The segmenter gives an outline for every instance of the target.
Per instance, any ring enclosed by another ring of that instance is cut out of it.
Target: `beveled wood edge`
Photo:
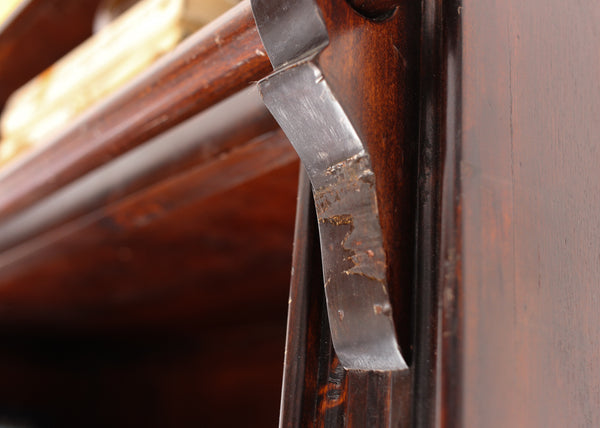
[[[101,206],[75,218],[50,228],[0,253],[0,287],[25,287],[19,280],[21,274],[30,272],[45,263],[46,255],[51,254],[57,246],[68,245],[71,238],[81,234],[88,240],[93,236],[100,238],[108,234],[116,236],[126,236],[135,230],[140,229],[188,205],[226,191],[297,160],[297,156],[281,130],[271,130],[250,140],[246,144],[238,146],[220,156],[209,159],[206,163],[188,169],[179,174],[168,177],[126,197]],[[112,225],[107,229],[106,224]]]
[[[252,87],[222,102],[99,168],[0,223],[0,259],[2,252],[94,211],[126,199],[136,194],[142,194],[152,188],[214,162],[236,150],[251,144],[254,140],[277,130],[277,125],[264,106],[256,90]],[[257,164],[257,174],[262,172]]]

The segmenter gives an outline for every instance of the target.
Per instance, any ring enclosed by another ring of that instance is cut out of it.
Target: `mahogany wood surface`
[[[597,309],[600,298],[600,182],[598,145],[600,98],[598,55],[600,8],[594,0],[572,3],[469,0],[402,2],[388,20],[367,20],[342,0],[320,1],[332,41],[319,60],[327,79],[373,157],[395,315],[403,353],[409,359],[411,370],[400,374],[345,372],[336,359],[329,337],[314,230],[304,181],[298,212],[281,419],[283,426],[551,427],[600,426],[600,317]],[[255,129],[238,135],[240,144],[218,151],[222,156],[183,161],[184,170],[150,171],[139,187],[98,197],[89,207],[48,227],[0,254],[0,338],[6,350],[0,357],[0,413],[20,415],[25,408],[42,421],[65,421],[64,399],[80,411],[74,417],[86,417],[98,400],[108,400],[104,418],[132,416],[109,397],[114,383],[123,382],[122,397],[132,396],[132,409],[146,409],[149,426],[182,425],[175,415],[189,396],[200,397],[203,407],[231,415],[231,400],[244,402],[246,419],[275,424],[259,401],[240,392],[277,378],[274,367],[281,362],[282,320],[277,314],[285,303],[297,169],[293,152],[270,118],[259,113]],[[189,54],[200,49],[200,37],[177,52],[180,62],[165,61],[157,68],[167,79],[157,84],[151,74],[98,109],[54,142],[59,156],[42,150],[0,181],[0,215],[5,219],[44,196],[57,196],[60,188],[196,113],[271,71],[265,55],[232,53],[240,46],[262,49],[246,4],[237,9],[238,30],[230,29],[229,44],[204,35],[207,52],[229,55],[226,60],[241,66],[240,79],[230,89],[214,89],[204,98],[195,93],[203,66]],[[52,337],[54,331],[72,336],[80,349],[84,335],[98,341],[73,353],[72,343],[58,345],[71,359],[52,358],[40,337]],[[144,333],[151,335],[143,356],[128,358],[140,348],[121,344]],[[180,342],[163,355],[156,348],[171,343],[158,334],[192,337],[190,348]],[[110,346],[122,348],[113,362],[88,355]],[[83,395],[81,376],[100,385]],[[213,395],[187,378],[215,384]],[[17,337],[31,337],[41,348],[24,346]],[[77,138],[85,149],[68,156]],[[201,422],[215,426],[224,421],[208,417]],[[63,395],[46,396],[64,384]],[[89,352],[78,366],[74,361],[81,352]],[[128,121],[118,122],[117,116],[129,112]],[[254,321],[241,335],[239,325]]]
[[[25,209],[0,222],[0,250],[6,250],[59,226],[137,194],[136,198],[154,186],[185,175],[192,171],[208,167],[220,180],[221,187],[232,181],[242,182],[247,176],[221,177],[224,172],[214,168],[214,164],[238,158],[241,164],[252,164],[256,170],[253,174],[260,173],[259,164],[268,171],[269,165],[268,158],[273,158],[273,153],[263,150],[265,160],[230,155],[249,145],[256,145],[257,139],[270,140],[278,126],[265,107],[256,89],[250,88],[216,105],[123,155],[116,161],[110,162]],[[275,151],[289,145],[284,136]],[[198,187],[206,185],[202,183],[196,183]]]
[[[124,426],[171,426],[276,427],[283,355],[286,297],[288,290],[296,184],[298,171],[289,143],[276,131],[280,145],[257,142],[212,164],[184,174],[181,182],[165,186],[148,198],[143,191],[138,197],[116,205],[116,212],[105,206],[91,222],[77,220],[63,235],[38,237],[41,246],[23,254],[14,265],[2,267],[0,307],[0,417],[3,422],[37,427]],[[273,156],[271,174],[260,163],[269,157],[251,154],[261,147]],[[172,195],[174,204],[156,210],[160,195]]]
[[[429,1],[427,37],[437,37],[441,62],[431,61],[436,78],[429,78],[428,103],[423,111],[433,114],[422,122],[426,148],[439,145],[442,164],[440,212],[439,339],[440,396],[437,425],[448,427],[555,427],[600,425],[600,340],[600,287],[600,233],[598,217],[600,210],[600,178],[598,145],[600,101],[598,48],[600,35],[596,30],[600,15],[600,4],[591,0],[568,4],[558,1],[532,2],[484,0],[456,0],[443,3]]]
[[[0,185],[4,190],[0,195],[0,219],[28,206],[78,178],[199,112],[248,86],[268,73],[271,67],[257,32],[248,2],[243,2],[187,39],[179,48],[162,58],[150,69],[125,88],[85,114],[69,127],[45,143],[36,151],[16,162],[0,174]]]
[[[198,35],[139,82],[115,96],[51,142],[53,147],[37,153],[0,179],[1,195],[13,202],[2,214],[0,289],[0,423],[36,427],[129,426],[276,426],[283,354],[284,313],[289,274],[297,172],[296,155],[263,106],[257,102],[243,103],[202,120],[185,146],[173,126],[230,95],[270,70],[246,4],[223,28]],[[142,151],[130,154],[143,166],[133,173],[122,154],[140,144]],[[174,150],[151,150],[160,139]],[[55,25],[54,16],[48,12],[46,25]],[[45,2],[50,8],[60,2]],[[211,75],[205,64],[215,68]]]
[[[24,0],[22,5],[4,24],[0,25],[0,111],[12,92],[40,73],[91,35],[95,11],[101,0]]]
[[[288,303],[287,331],[281,401],[280,428],[299,428],[305,426],[315,426],[317,417],[316,406],[319,385],[316,375],[320,361],[321,349],[320,343],[324,312],[324,302],[322,266],[316,215],[309,179],[305,171],[301,170],[299,180],[294,239],[290,292]]]
[[[180,163],[164,163],[167,170],[150,168],[140,184],[136,179],[87,203],[32,233],[23,235],[0,255],[0,332],[6,337],[49,337],[54,331],[82,340],[82,336],[127,338],[147,334],[178,335],[196,331],[199,343],[213,327],[217,335],[229,326],[235,329],[250,319],[277,329],[279,325],[274,312],[285,299],[284,278],[289,271],[289,244],[296,173],[293,153],[280,131],[273,130],[271,119],[258,114],[258,127],[240,136],[240,145],[228,146],[230,135],[216,142],[229,148],[213,159],[182,159],[183,172],[176,171]],[[403,2],[387,20],[367,20],[342,0],[321,3],[332,41],[320,60],[324,73],[372,154],[389,268],[389,280],[403,353],[410,363],[414,338],[414,264],[417,143],[418,139],[419,5]],[[234,20],[201,33],[131,86],[90,113],[52,141],[52,146],[38,152],[0,178],[0,185],[12,190],[0,196],[0,217],[17,219],[30,208],[45,216],[44,204],[87,178],[82,177],[151,138],[271,71],[246,4],[238,8]],[[396,373],[345,372],[331,347],[321,281],[305,282],[304,296],[295,300],[305,306],[291,312],[284,394],[294,399],[283,404],[282,420],[294,426],[411,426],[412,371]],[[41,403],[44,392],[56,385],[56,375],[67,374],[66,386],[82,387],[74,378],[78,370],[63,370],[41,356],[32,365],[46,364],[50,369],[36,371],[44,380],[29,396],[20,389],[13,400],[3,398],[13,412],[23,406],[55,421],[63,417],[60,406]],[[85,379],[120,379],[124,370],[87,357],[82,360],[101,365],[100,375],[86,371]],[[216,366],[219,373],[239,367],[249,371],[252,365],[235,359],[244,346],[230,346],[231,355]],[[14,362],[31,354],[17,345],[13,357],[0,370],[26,373],[30,366]],[[311,278],[321,278],[318,263],[304,266],[297,261],[295,273],[304,268]],[[150,370],[135,378],[125,376],[125,389],[143,379],[154,385]],[[84,409],[89,409],[90,395],[74,399]],[[172,364],[163,360],[153,369],[171,371]],[[158,394],[167,394],[175,388],[159,383]],[[271,354],[265,363],[271,376],[275,359]],[[207,68],[205,62],[223,55],[223,59]],[[203,421],[213,426],[225,421],[207,418]],[[100,398],[109,395],[109,385],[97,393]],[[149,402],[142,397],[133,409],[141,408]],[[316,241],[308,236],[303,241],[314,248]],[[226,395],[216,388],[215,393],[222,403]],[[215,28],[230,32],[215,38]],[[204,396],[190,386],[182,390]],[[245,386],[248,372],[238,377]],[[200,379],[219,381],[204,373]],[[186,375],[200,368],[183,368]],[[16,380],[6,378],[7,390]],[[152,347],[166,342],[152,339]],[[195,93],[210,84],[209,92]],[[128,358],[126,349],[116,359]],[[202,363],[201,356],[190,351]]]
[[[443,105],[440,101],[445,90],[443,77],[442,44],[442,2],[426,1],[423,5],[421,19],[420,94],[421,103],[419,115],[420,130],[419,143],[418,189],[416,213],[417,218],[416,263],[415,281],[417,285],[415,292],[415,335],[413,407],[414,426],[421,428],[439,426],[440,410],[440,359],[438,354],[440,338],[439,333],[439,321],[440,241],[440,224],[441,186],[443,146],[444,126],[442,119]],[[451,409],[457,403],[453,400],[457,394],[449,394],[444,398],[452,402],[444,408]],[[451,365],[450,357],[455,354],[445,355],[444,361]],[[454,366],[452,374],[458,369]]]
[[[95,328],[126,328],[179,320],[191,312],[198,319],[235,319],[235,301],[242,305],[272,301],[271,290],[274,282],[286,285],[288,281],[296,181],[296,156],[286,139],[275,133],[213,162],[158,184],[111,205],[106,206],[51,230],[0,254],[0,326],[30,329],[43,326],[70,329]],[[228,287],[242,286],[243,294],[233,293]],[[164,303],[173,298],[175,307]],[[273,268],[283,276],[276,276]],[[186,298],[185,290],[192,294]]]

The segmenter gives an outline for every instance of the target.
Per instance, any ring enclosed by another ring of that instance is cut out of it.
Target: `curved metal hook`
[[[312,183],[319,225],[327,307],[334,348],[342,365],[347,369],[368,370],[399,370],[407,368],[397,343],[386,279],[386,260],[376,198],[375,181],[370,159],[365,147],[320,70],[313,60],[328,43],[327,29],[314,0],[252,0],[252,7],[263,43],[276,70],[273,74],[258,83],[264,102],[288,137],[303,162]]]

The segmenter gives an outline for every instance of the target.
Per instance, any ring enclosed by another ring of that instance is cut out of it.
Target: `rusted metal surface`
[[[265,1],[258,0],[253,3],[255,17],[267,53],[276,55],[273,64],[277,72],[258,83],[265,103],[288,137],[302,160],[313,185],[320,233],[327,308],[333,343],[341,364],[347,369],[384,371],[407,369],[396,337],[386,278],[386,260],[377,203],[375,180],[369,156],[360,138],[317,65],[318,52],[314,52],[312,46],[323,46],[323,41],[328,39],[316,3],[303,0],[303,7],[280,5],[279,14],[260,15],[260,11],[265,9]],[[275,30],[300,18],[309,22],[309,27],[319,29],[312,33],[315,42],[308,41],[304,32],[298,42],[309,49],[308,54],[298,53],[298,44],[294,43],[292,25],[284,41],[271,38]]]
[[[393,325],[391,304],[389,300],[385,273],[386,257],[383,249],[375,189],[375,179],[368,156],[364,151],[328,168],[321,177],[315,178],[315,182],[321,182],[313,191],[319,222],[319,227],[323,250],[323,258],[325,285],[332,336],[341,362],[346,367],[376,370],[390,370],[406,368],[397,343]]]

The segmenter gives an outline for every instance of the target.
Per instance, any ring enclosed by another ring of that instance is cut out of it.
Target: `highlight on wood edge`
[[[0,195],[0,220],[44,197],[81,176],[223,99],[246,87],[269,73],[271,68],[256,30],[249,3],[244,1],[190,37],[172,53],[167,55],[128,85],[97,106],[87,112],[62,132],[47,142],[37,150],[0,172],[0,185],[7,190]]]

